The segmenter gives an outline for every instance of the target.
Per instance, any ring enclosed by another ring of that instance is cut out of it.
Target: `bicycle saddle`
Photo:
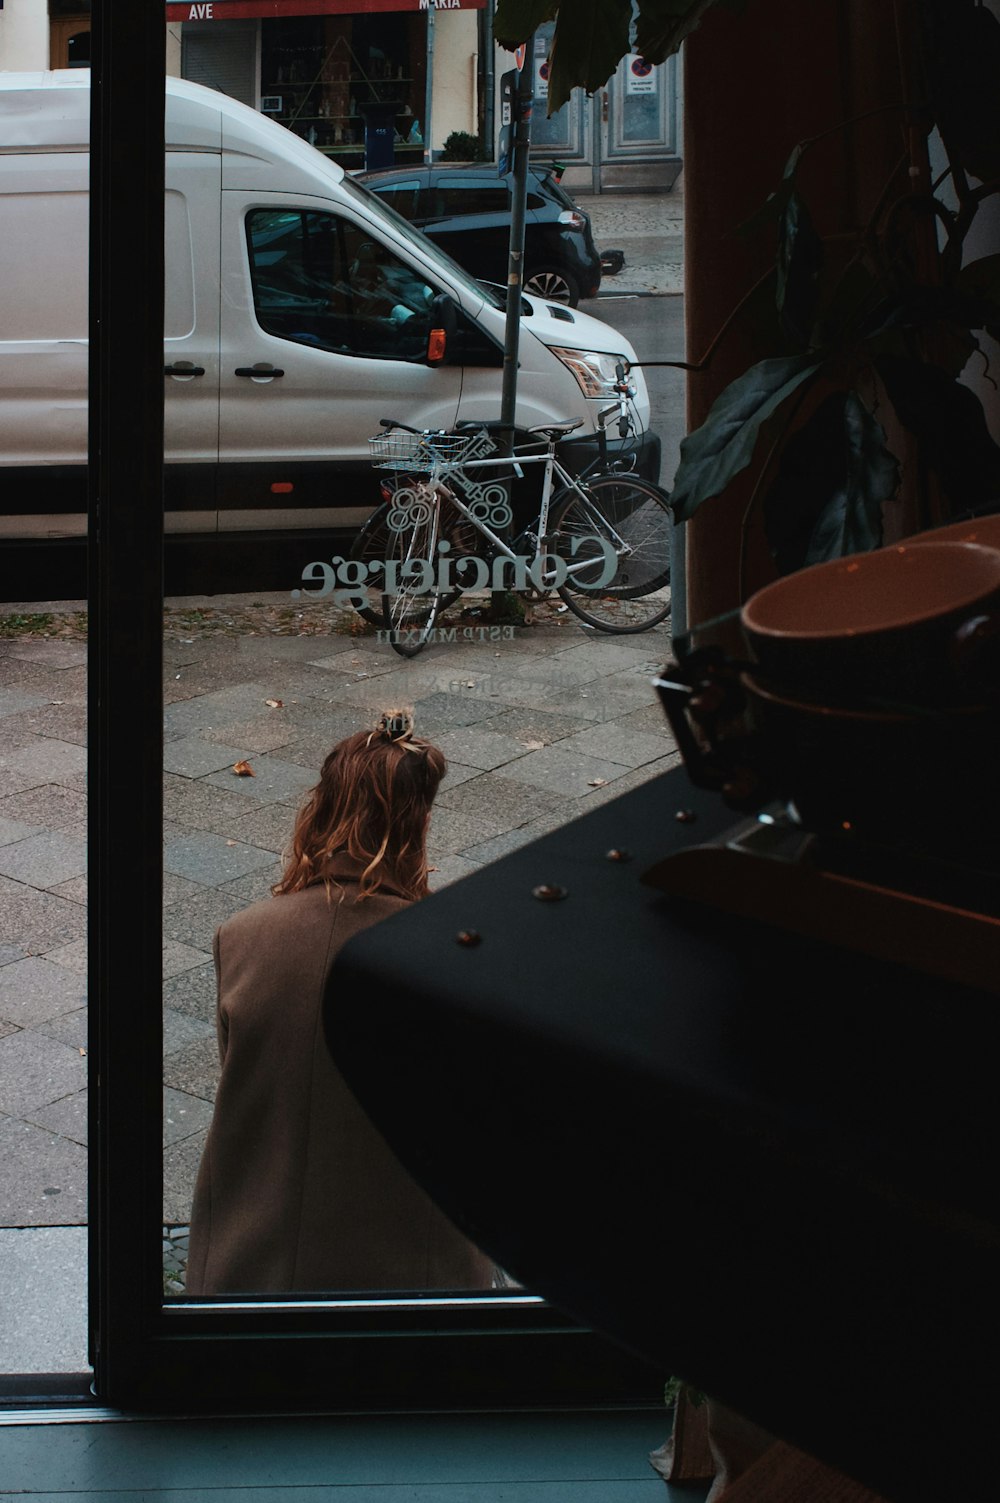
[[[583,418],[573,419],[559,423],[553,423],[540,425],[529,430],[533,435],[543,436],[554,441],[568,434],[583,425]]]

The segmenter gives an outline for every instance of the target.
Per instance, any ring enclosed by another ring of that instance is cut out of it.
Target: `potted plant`
[[[982,401],[962,378],[971,369],[991,371],[987,337],[1000,338],[1000,254],[967,255],[985,205],[1000,191],[1000,20],[975,0],[891,0],[899,34],[899,96],[883,105],[898,121],[903,150],[893,171],[874,196],[851,243],[821,234],[802,179],[821,136],[790,142],[784,172],[754,217],[733,229],[742,236],[771,235],[775,251],[768,271],[730,313],[700,360],[686,368],[705,371],[724,343],[738,333],[758,357],[723,388],[702,422],[683,441],[672,495],[676,519],[684,522],[750,470],[753,475],[741,540],[741,599],[746,590],[745,552],[748,529],[760,516],[779,573],[883,543],[887,508],[906,483],[916,526],[925,527],[1000,503],[1000,448],[990,433]],[[549,110],[560,108],[573,86],[599,87],[631,45],[654,64],[671,54],[710,9],[744,9],[740,0],[638,0],[634,29],[628,3],[599,0],[592,28],[557,25],[550,59]],[[497,39],[524,37],[553,13],[548,0],[498,0]],[[862,142],[868,113],[831,128]],[[764,17],[769,6],[760,0],[754,13]]]

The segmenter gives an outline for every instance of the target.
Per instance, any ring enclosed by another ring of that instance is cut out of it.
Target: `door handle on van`
[[[178,362],[164,365],[164,374],[173,376],[190,377],[205,375],[205,368],[186,362]]]
[[[262,379],[267,379],[284,376],[284,369],[267,366],[255,366],[253,367],[239,367],[235,369],[234,374],[239,377]]]

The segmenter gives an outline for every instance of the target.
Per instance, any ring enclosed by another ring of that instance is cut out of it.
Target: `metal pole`
[[[511,226],[510,231],[504,357],[500,422],[513,428],[515,417],[524,251],[528,164],[533,93],[534,39],[533,33],[526,42],[524,65],[519,75],[513,136]],[[500,452],[511,453],[513,445],[513,432],[502,434],[502,443],[508,447]]]
[[[498,455],[513,455],[524,253],[528,164],[533,96],[534,33],[527,39],[515,97],[515,115],[512,146],[512,193],[508,267],[505,335],[500,418],[502,426],[498,444]],[[506,591],[492,591],[493,616],[502,616],[513,604]],[[509,471],[506,478],[508,502],[512,500],[514,477]],[[508,539],[513,532],[512,523],[503,532]]]
[[[423,138],[424,144],[423,159],[429,165],[433,159],[431,127],[435,39],[435,8],[431,4],[427,10],[427,31],[424,120],[423,125]]]
[[[496,147],[495,102],[494,96],[495,84],[495,52],[491,29],[486,18],[491,13],[484,9],[479,12],[480,20],[480,44],[483,63],[483,109],[482,140],[486,149],[487,160],[494,160]],[[477,119],[477,130],[480,125]]]

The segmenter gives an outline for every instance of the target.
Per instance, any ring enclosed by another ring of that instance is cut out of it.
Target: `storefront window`
[[[378,14],[264,19],[261,29],[261,109],[347,168],[386,166],[396,160],[423,156],[426,94],[427,22],[425,14]],[[376,145],[382,149],[382,160],[372,160],[372,130],[379,131]]]

